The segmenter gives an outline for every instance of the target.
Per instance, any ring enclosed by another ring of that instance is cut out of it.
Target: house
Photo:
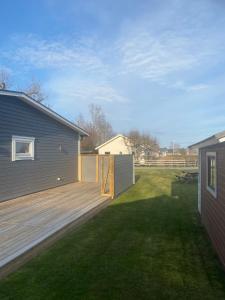
[[[135,157],[136,161],[139,161],[140,163],[144,163],[149,160],[158,158],[159,156],[159,151],[155,149],[149,145],[141,144],[135,150]]]
[[[72,123],[50,109],[21,92],[0,90],[0,188],[0,201],[3,201],[39,191],[78,181],[78,157],[80,150],[80,139],[88,135],[86,131]]]
[[[132,146],[128,138],[125,136],[121,134],[119,134],[104,143],[95,148],[98,152],[98,154],[116,154],[114,155],[121,154],[132,154]]]
[[[162,157],[166,157],[168,153],[168,148],[164,147],[165,148],[160,148],[160,151],[159,156]]]
[[[195,144],[190,146],[191,150],[198,148],[199,154],[199,172],[198,195],[198,209],[201,216],[201,220],[205,227],[219,256],[222,263],[225,267],[225,131],[223,131]]]

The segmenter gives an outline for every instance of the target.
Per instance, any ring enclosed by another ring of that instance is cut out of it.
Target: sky
[[[169,146],[172,141],[184,147],[225,129],[225,0],[110,0],[75,0],[29,0],[9,0],[1,2],[0,35],[0,68],[9,72],[13,88],[19,90],[23,88],[34,78],[40,81],[48,97],[47,101],[51,108],[70,120],[75,121],[81,113],[87,118],[90,103],[101,105],[117,133],[123,133],[136,128],[157,137],[162,146]]]

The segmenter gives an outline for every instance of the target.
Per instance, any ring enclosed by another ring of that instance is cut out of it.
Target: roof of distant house
[[[40,111],[64,125],[79,133],[82,136],[88,136],[88,133],[83,129],[73,123],[65,118],[61,116],[48,107],[38,102],[31,97],[22,92],[13,91],[5,90],[0,90],[0,95],[3,95],[15,97],[19,98],[20,100],[26,103]]]
[[[110,139],[104,143],[96,147],[95,150],[97,150],[106,145],[110,143],[118,138],[123,137],[121,138],[128,139],[127,137],[121,134],[119,134],[115,136]]]

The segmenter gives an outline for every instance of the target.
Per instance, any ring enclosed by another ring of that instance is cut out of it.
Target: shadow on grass
[[[118,199],[106,209],[75,232],[69,234],[40,256],[36,258],[0,284],[0,299],[7,299],[104,299],[139,299],[189,299],[193,300],[206,299],[225,299],[225,285],[224,274],[198,218],[196,207],[196,186],[191,184],[187,185],[173,182],[171,188],[171,196],[166,195],[145,199],[129,199],[129,194],[133,192],[128,190],[126,201]]]
[[[137,174],[139,175],[135,175],[135,183],[137,183],[141,177],[141,175]]]

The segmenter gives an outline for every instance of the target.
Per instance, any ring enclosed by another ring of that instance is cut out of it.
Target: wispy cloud
[[[218,31],[218,23],[215,27],[215,18],[212,18],[210,7],[207,12],[201,8],[207,6],[208,0],[190,6],[194,8],[184,18],[185,8],[184,2],[171,1],[167,14],[162,10],[155,14],[153,19],[149,15],[141,20],[130,25],[117,42],[117,49],[121,57],[121,72],[124,74],[134,74],[139,77],[163,84],[171,84],[173,81],[173,76],[185,77],[188,72],[192,72],[192,77],[194,70],[197,74],[201,68],[205,70],[208,67],[212,67],[221,60],[224,60],[223,55],[225,48],[225,42],[222,31]],[[208,25],[206,28],[205,24],[206,19]]]
[[[105,2],[80,1],[75,5],[73,0],[67,6],[68,14],[57,9],[62,5],[56,5],[56,1],[52,2],[61,20],[71,17],[69,24],[77,24],[76,33],[70,34],[72,30],[61,30],[61,22],[58,23],[58,32],[65,33],[61,36],[53,36],[48,33],[21,35],[12,38],[1,46],[0,57],[1,65],[9,66],[20,82],[24,76],[24,81],[32,75],[39,75],[52,100],[53,107],[57,107],[59,112],[68,111],[68,115],[74,116],[78,112],[86,109],[88,103],[93,102],[101,103],[110,114],[113,108],[117,112],[112,118],[114,127],[126,128],[127,124],[140,128],[165,128],[165,137],[172,140],[174,134],[178,136],[177,127],[178,122],[181,128],[179,138],[187,137],[192,140],[193,133],[206,127],[204,121],[213,119],[212,114],[217,118],[221,114],[219,125],[223,125],[224,93],[225,41],[224,37],[225,19],[223,1],[203,0],[194,1],[178,0],[166,1],[133,1],[135,5],[128,10],[126,0],[123,5],[116,0],[114,9],[108,9],[108,5],[102,10]],[[212,121],[212,126],[217,125],[217,121]],[[219,107],[218,112],[213,110]],[[69,11],[73,11],[72,17]],[[198,122],[192,122],[198,118]],[[77,23],[73,19],[78,19]]]
[[[21,46],[19,42],[22,37],[18,36],[13,38],[14,49],[10,51],[5,51],[4,56],[13,60],[21,65],[29,66],[30,68],[47,69],[65,69],[72,68],[81,70],[85,72],[99,73],[104,74],[108,72],[106,64],[103,63],[100,57],[96,54],[97,52],[93,45],[92,39],[78,39],[74,38],[69,40],[69,41],[65,39],[47,40],[36,37],[32,35],[28,35],[23,37],[26,42]]]
[[[47,89],[53,93],[57,92],[57,97],[60,99],[65,99],[72,102],[76,101],[80,101],[88,103],[95,102],[128,102],[128,99],[124,96],[115,88],[111,84],[106,82],[100,83],[97,81],[85,80],[81,80],[75,77],[66,75],[64,76],[57,76],[47,83]]]
[[[210,86],[206,84],[195,84],[197,85],[192,85],[188,87],[188,91],[192,92],[193,91],[200,91],[207,90]]]

